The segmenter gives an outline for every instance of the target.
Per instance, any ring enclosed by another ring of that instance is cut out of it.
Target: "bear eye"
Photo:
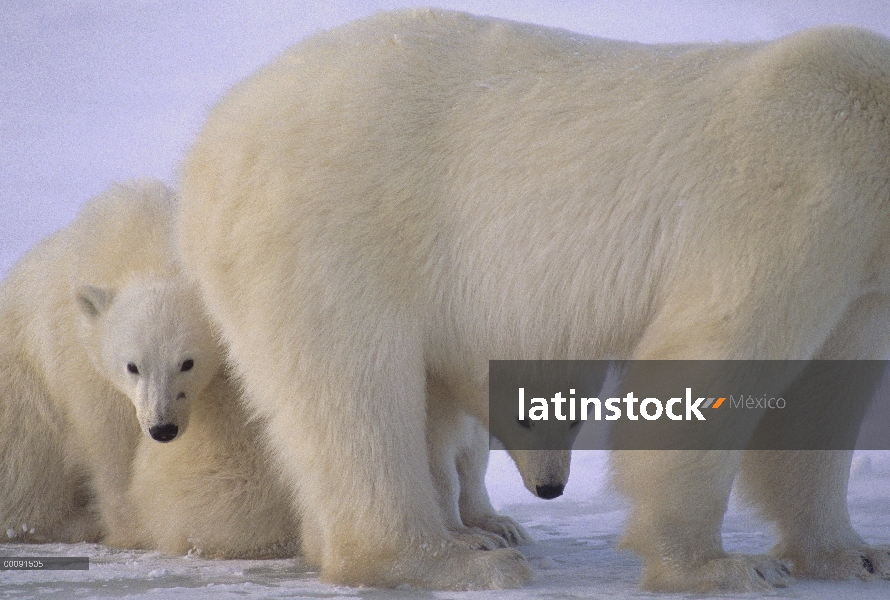
[[[138,375],[139,374],[139,370],[136,364],[131,362],[127,364],[127,371],[130,373]]]
[[[188,359],[183,362],[181,367],[181,371],[184,372],[188,371],[192,369],[194,365],[194,361],[192,359]]]
[[[531,424],[529,420],[527,419],[520,419],[522,420],[518,420],[519,425],[527,429],[531,429]]]

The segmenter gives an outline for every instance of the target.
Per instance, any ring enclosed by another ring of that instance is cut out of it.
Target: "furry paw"
[[[648,563],[644,567],[642,587],[647,590],[663,592],[692,592],[705,593],[717,591],[730,592],[760,592],[793,584],[795,580],[790,571],[782,562],[765,555],[753,555],[731,554],[722,557],[709,560],[700,565],[680,567],[668,560],[660,561],[655,564]]]
[[[836,580],[861,579],[865,580],[878,578],[890,580],[890,546],[870,546],[865,544],[818,552],[785,553],[780,557],[787,560],[792,564],[792,572],[799,577]]]
[[[450,529],[450,532],[458,544],[468,549],[477,550],[492,550],[507,547],[507,542],[500,536],[476,527],[466,527],[459,530]]]
[[[332,583],[355,586],[368,585],[379,587],[407,586],[435,590],[452,590],[457,591],[518,588],[528,582],[532,576],[532,570],[526,558],[518,550],[502,548],[490,551],[470,550],[460,547],[452,541],[422,544],[401,554],[396,560],[371,561],[372,569],[368,569],[367,556],[361,561],[339,561],[327,568],[322,568],[322,580]],[[363,565],[358,569],[354,569],[354,564]]]
[[[505,546],[516,546],[527,544],[534,543],[534,539],[526,532],[524,528],[513,519],[509,517],[495,514],[490,514],[477,519],[471,524],[474,528],[480,529],[495,535],[503,540]]]

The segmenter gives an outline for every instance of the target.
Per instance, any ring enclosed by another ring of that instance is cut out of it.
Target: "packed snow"
[[[153,0],[122,3],[81,0],[11,0],[0,11],[0,235],[0,277],[35,243],[72,219],[84,201],[115,181],[151,176],[175,184],[177,166],[208,110],[226,89],[296,41],[312,33],[383,9],[422,5],[426,2],[372,0],[343,2],[266,0],[195,3]],[[522,523],[538,542],[522,548],[537,574],[526,588],[505,592],[431,592],[338,587],[319,582],[318,574],[299,560],[214,561],[195,556],[171,557],[152,552],[116,550],[93,544],[17,545],[13,530],[0,545],[0,556],[87,556],[91,562],[89,571],[0,571],[0,599],[56,595],[61,598],[558,598],[653,597],[638,590],[640,562],[634,555],[616,549],[628,505],[608,487],[608,456],[602,452],[575,452],[570,482],[563,497],[545,502],[527,493],[505,451],[493,452],[487,481],[494,506]],[[646,42],[748,40],[769,39],[818,24],[850,23],[890,36],[890,9],[885,0],[513,0],[454,0],[436,2],[437,6],[555,26],[593,35]],[[848,491],[853,524],[869,543],[890,543],[890,452],[857,452]],[[735,499],[724,521],[723,541],[728,551],[765,552],[776,541],[768,525]],[[801,582],[771,594],[778,598],[890,598],[890,582]]]
[[[195,556],[171,557],[152,552],[116,550],[93,544],[0,544],[0,554],[8,556],[89,556],[90,571],[0,571],[0,598],[24,598],[54,594],[64,598],[187,598],[199,600],[215,598],[334,598],[338,597],[475,599],[492,598],[522,599],[545,598],[680,598],[686,595],[655,595],[637,590],[641,562],[631,553],[615,550],[628,507],[625,501],[609,489],[606,452],[584,451],[574,453],[571,479],[563,497],[548,501],[537,499],[522,487],[519,475],[505,451],[493,451],[487,481],[494,507],[522,522],[537,543],[520,547],[535,569],[535,579],[520,590],[481,592],[428,592],[408,589],[384,590],[333,586],[319,582],[318,573],[299,560],[207,560]],[[880,543],[890,542],[890,452],[861,452],[855,457],[849,495],[853,524],[868,542]],[[734,498],[724,523],[724,545],[728,551],[763,553],[776,541],[769,528],[742,503]],[[825,582],[807,580],[774,592],[770,597],[830,600],[840,598],[885,599],[890,597],[890,581]],[[754,595],[733,594],[742,598]]]

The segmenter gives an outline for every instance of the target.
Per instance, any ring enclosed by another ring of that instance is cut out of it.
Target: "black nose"
[[[168,442],[174,439],[178,433],[178,427],[176,424],[168,424],[152,426],[149,430],[150,436],[155,440],[161,442]]]
[[[549,500],[563,495],[564,485],[558,484],[555,485],[549,484],[547,485],[540,485],[536,486],[536,495],[541,498]]]

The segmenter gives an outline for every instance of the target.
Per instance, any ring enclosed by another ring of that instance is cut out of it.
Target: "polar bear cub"
[[[238,386],[224,371],[223,354],[192,287],[178,274],[162,279],[143,279],[125,286],[120,292],[94,287],[80,288],[78,298],[84,318],[82,339],[96,360],[96,368],[132,402],[142,434],[133,458],[125,505],[131,516],[126,530],[111,529],[104,540],[111,545],[156,549],[169,554],[195,553],[214,558],[294,556],[299,550],[299,528],[287,494],[268,462],[258,422],[252,420],[240,404]]]
[[[19,426],[4,428],[0,441],[0,524],[11,538],[24,541],[99,541],[121,547],[149,547],[183,554],[193,546],[214,556],[284,553],[297,534],[288,500],[266,460],[261,441],[238,402],[238,386],[225,375],[222,351],[192,284],[182,277],[176,263],[172,229],[177,209],[174,193],[160,182],[145,181],[116,186],[87,204],[72,224],[28,252],[0,287],[0,329],[4,342],[0,357],[0,417]],[[205,502],[199,507],[192,500],[197,496]]]
[[[180,277],[173,275],[162,278],[134,275],[134,279],[128,282],[119,290],[86,285],[76,289],[76,299],[81,312],[80,339],[96,370],[120,393],[127,397],[135,409],[136,419],[143,434],[158,442],[168,442],[185,432],[189,422],[192,400],[203,391],[222,367],[222,356],[195,291]]]
[[[196,554],[209,558],[267,558],[296,556],[300,550],[300,524],[293,509],[289,494],[272,468],[266,451],[260,422],[251,418],[240,402],[240,387],[224,371],[218,371],[203,392],[194,398],[191,405],[188,431],[166,444],[160,444],[147,437],[141,438],[134,460],[128,500],[141,529],[142,538],[133,545],[160,550],[168,554]]]
[[[128,363],[141,361],[137,355],[113,365],[102,351],[103,339],[118,346],[127,344],[125,332],[102,330],[103,314],[118,299],[139,303],[142,293],[155,294],[153,281],[175,274],[173,233],[174,195],[163,183],[146,181],[110,188],[105,194],[88,203],[69,226],[38,244],[13,268],[0,287],[0,372],[0,409],[4,422],[20,424],[5,429],[0,437],[0,525],[14,531],[23,523],[29,526],[18,539],[41,541],[71,541],[108,539],[110,532],[126,532],[133,521],[124,501],[132,458],[141,433],[136,411],[146,430],[160,425],[162,434],[169,435],[177,420],[186,418],[188,396],[198,392],[210,377],[202,356],[174,356],[173,375],[150,382],[129,371]],[[147,400],[172,403],[161,412],[148,411]],[[194,360],[194,368],[183,373],[184,360]],[[161,364],[139,365],[154,372]]]

